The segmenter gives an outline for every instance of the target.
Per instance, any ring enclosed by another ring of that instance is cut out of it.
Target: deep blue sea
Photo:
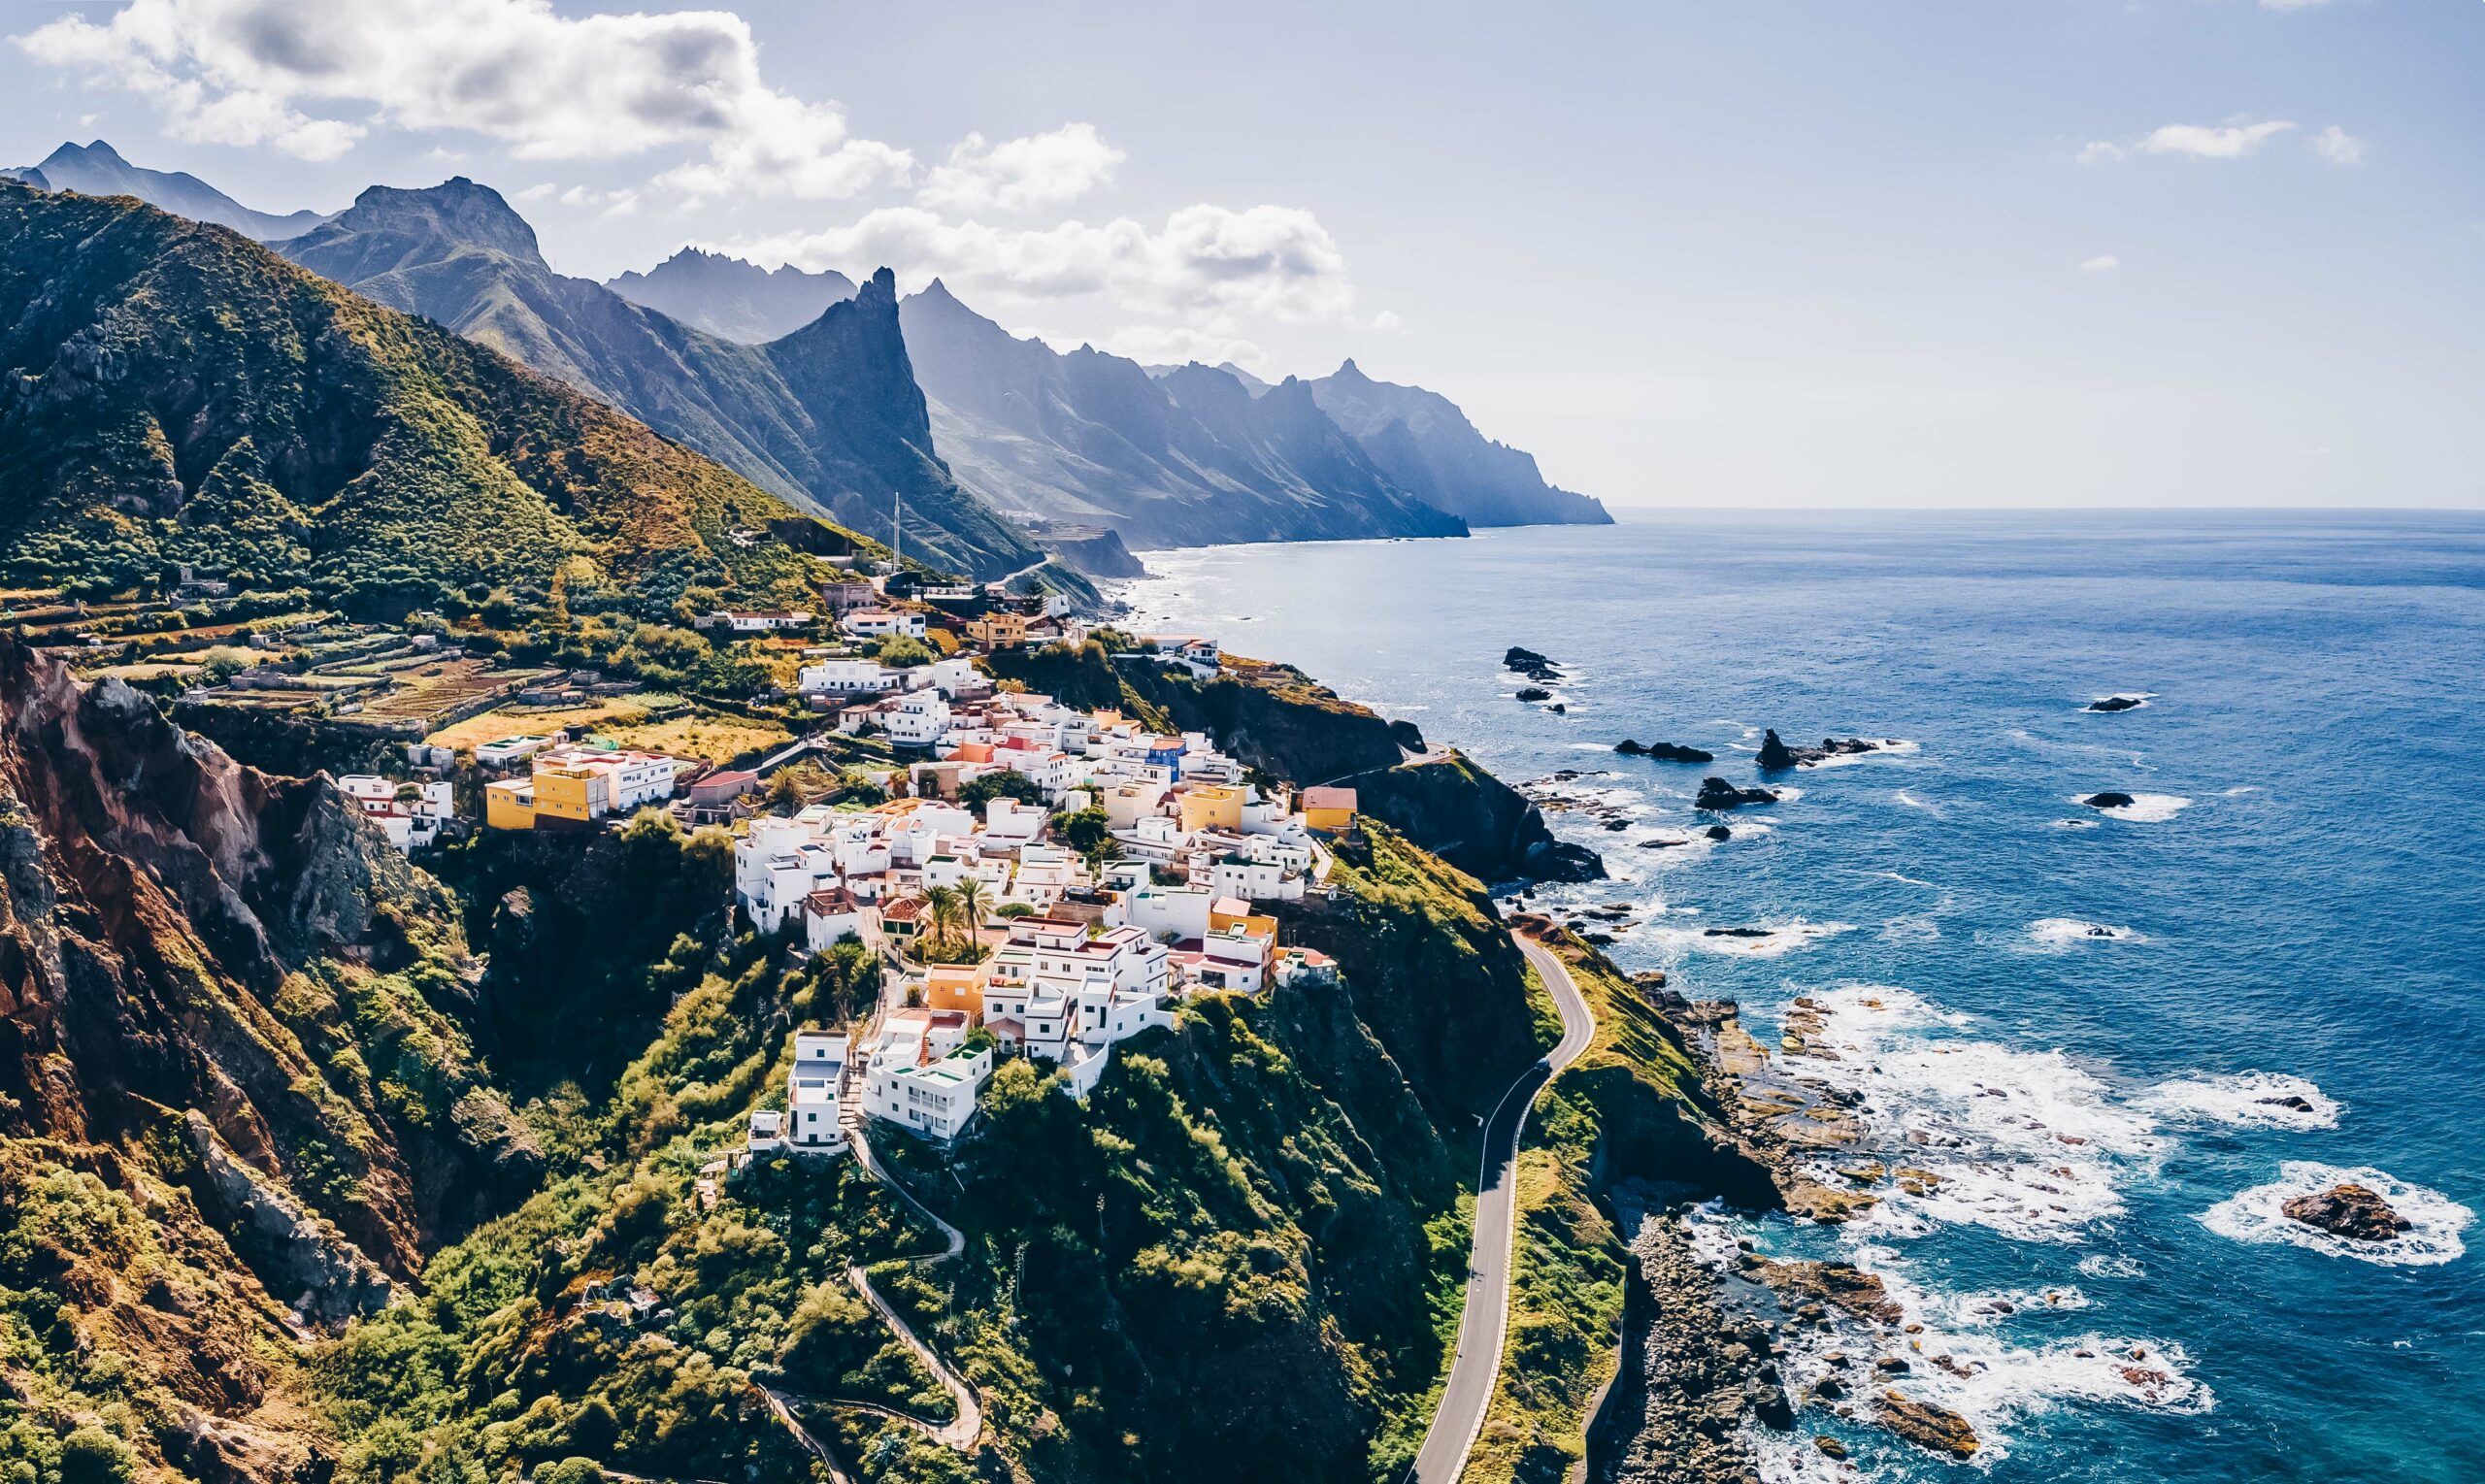
[[[1870,1148],[1942,1178],[1843,1231],[1718,1224],[1779,1252],[1838,1255],[1882,1271],[1923,1327],[1903,1389],[1966,1414],[1987,1440],[1973,1464],[1948,1464],[1817,1411],[1769,1461],[1773,1478],[1840,1477],[1807,1443],[1815,1430],[1847,1439],[1863,1477],[2212,1481],[2485,1479],[2485,517],[2450,514],[2087,513],[1639,518],[1615,528],[1504,530],[1470,540],[1225,548],[1147,555],[1157,577],[1128,589],[1143,626],[1215,632],[1232,651],[1283,659],[1521,782],[1578,769],[1556,828],[1602,850],[1619,879],[1569,893],[1576,903],[1631,902],[1636,915],[1611,951],[1628,969],[1664,968],[1694,995],[1734,997],[1768,1041],[1796,995],[1824,1006],[1831,1075],[1861,1093]],[[1787,777],[1801,797],[1735,818],[1732,841],[1648,846],[1693,833],[1690,798],[1705,772],[1751,782],[1760,727],[1801,743],[1837,734],[1903,740],[1908,746]],[[2399,1241],[2359,1250],[2275,1215],[2281,1199],[2355,1173],[2416,1223]],[[1564,716],[1517,700],[1499,657],[1519,643],[1568,666]],[[1693,743],[1720,754],[1706,769],[1613,756],[1619,738]],[[2110,814],[2073,801],[2104,789],[2138,801]],[[2114,715],[2081,709],[2116,693],[2149,702]],[[1715,925],[1770,929],[1765,938],[1709,936]]]

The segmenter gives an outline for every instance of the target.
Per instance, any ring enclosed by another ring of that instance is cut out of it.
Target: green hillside
[[[860,538],[797,512],[782,501],[612,410],[427,321],[373,304],[222,228],[200,225],[126,199],[50,194],[0,181],[0,540],[9,578],[106,591],[158,578],[175,564],[191,563],[248,584],[302,583],[359,611],[405,611],[477,585],[547,587],[567,558],[585,558],[595,578],[663,604],[693,582],[755,594],[808,573],[813,552],[856,550]],[[736,529],[787,538],[737,542]]]

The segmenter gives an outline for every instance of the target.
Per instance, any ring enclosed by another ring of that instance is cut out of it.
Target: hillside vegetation
[[[620,414],[438,326],[356,297],[222,228],[199,225],[127,199],[48,194],[0,181],[0,539],[8,577],[106,592],[159,578],[179,562],[232,576],[241,585],[305,585],[359,613],[405,612],[468,588],[548,587],[567,559],[583,558],[592,577],[663,605],[695,584],[763,593],[808,575],[813,553],[856,549],[858,542]],[[783,538],[737,542],[736,529]]]

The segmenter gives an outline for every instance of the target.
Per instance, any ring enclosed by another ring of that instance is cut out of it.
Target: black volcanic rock
[[[2145,698],[2130,695],[2115,695],[2097,699],[2082,709],[2089,711],[2104,713],[2118,712],[2139,708],[2145,705]]]
[[[1732,831],[1729,827],[1722,824],[1710,826],[1705,833],[1706,838],[1713,841],[1724,841],[1730,840],[1732,836]]]
[[[1818,747],[1792,747],[1783,742],[1775,731],[1772,729],[1766,732],[1763,743],[1756,756],[1756,763],[1762,770],[1782,771],[1811,765],[1836,756],[1859,754],[1882,750],[1889,745],[1885,741],[1861,738],[1824,738]]]
[[[1704,779],[1695,802],[1695,808],[1709,810],[1728,810],[1747,806],[1776,803],[1779,796],[1773,791],[1763,787],[1740,788],[1720,777],[1710,776]]]
[[[1540,702],[1551,699],[1551,692],[1541,687],[1531,685],[1521,688],[1515,692],[1515,699],[1524,702]]]
[[[1706,764],[1714,761],[1714,754],[1705,750],[1670,742],[1640,743],[1634,740],[1627,739],[1615,745],[1614,750],[1621,755],[1642,756],[1661,761]]]
[[[2084,797],[2080,802],[2085,806],[2102,810],[2131,807],[2136,801],[2132,795],[2115,791],[2105,791]]]
[[[1389,732],[1401,747],[1411,753],[1421,754],[1428,750],[1424,737],[1415,723],[1403,719],[1396,719],[1389,722]]]

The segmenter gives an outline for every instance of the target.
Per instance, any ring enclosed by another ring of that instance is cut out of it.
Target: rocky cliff
[[[763,344],[788,335],[815,320],[830,305],[856,294],[856,282],[837,271],[807,272],[788,263],[771,271],[738,258],[686,247],[646,273],[627,272],[607,281],[606,286],[621,296],[692,328],[744,344]]]
[[[1391,479],[1425,496],[1431,503],[1478,526],[1561,523],[1608,524],[1612,519],[1596,499],[1549,485],[1530,453],[1485,438],[1453,402],[1425,388],[1375,380],[1349,359],[1334,375],[1308,382],[1311,396]]]
[[[276,778],[242,766],[165,722],[149,700],[112,680],[88,686],[13,640],[0,637],[0,1326],[18,1325],[9,1389],[73,1419],[113,1392],[142,1400],[164,1424],[153,1445],[202,1477],[253,1477],[316,1450],[295,1425],[258,1415],[290,1370],[282,1335],[371,1311],[416,1272],[430,1244],[536,1177],[540,1156],[503,1100],[480,1078],[457,1012],[464,948],[447,894],[398,857],[326,778]],[[67,1328],[25,1307],[27,1287],[70,1301]],[[109,1384],[97,1380],[101,1337],[121,1370]]]

